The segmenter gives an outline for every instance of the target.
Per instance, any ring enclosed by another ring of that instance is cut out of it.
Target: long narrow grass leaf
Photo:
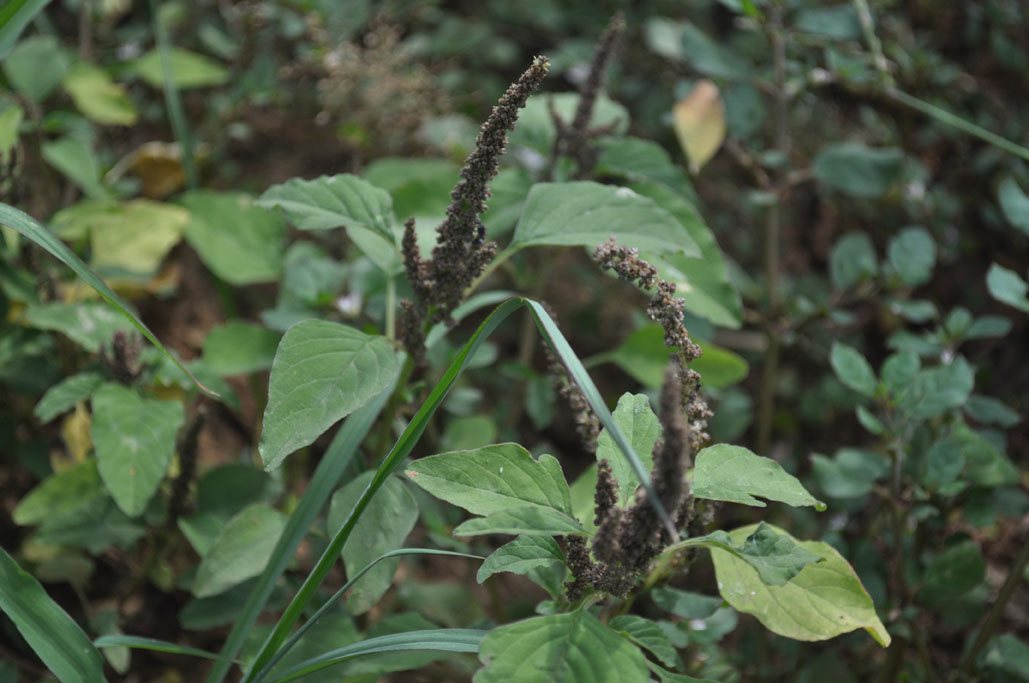
[[[393,389],[391,385],[346,419],[323,456],[302,498],[288,521],[267,565],[254,587],[221,651],[222,658],[208,675],[207,683],[216,683],[223,680],[231,665],[230,659],[235,657],[268,599],[277,581],[289,563],[318,513],[326,504],[344,472],[380,413]]]
[[[217,398],[218,394],[205,387],[185,366],[174,353],[163,345],[154,334],[129,308],[127,303],[123,300],[91,269],[69,248],[40,223],[20,210],[6,204],[0,203],[0,224],[10,227],[47,251],[70,268],[97,292],[109,304],[125,317],[150,341],[164,353],[203,391]]]
[[[274,679],[274,683],[283,683],[362,655],[389,652],[425,650],[465,653],[476,653],[481,642],[488,632],[483,630],[469,629],[435,629],[392,634],[368,639],[339,648],[307,660],[283,672],[282,676]]]
[[[49,4],[50,0],[9,0],[0,6],[0,59],[6,56],[7,52],[12,48],[23,30],[33,18]]]
[[[116,647],[122,646],[137,649],[143,649],[215,660],[223,659],[220,655],[192,647],[157,639],[129,635],[113,634],[99,637],[93,643],[97,648]]]
[[[163,88],[169,120],[181,154],[181,162],[188,188],[194,191],[198,186],[193,157],[193,138],[184,111],[174,77],[170,44],[165,27],[161,20],[157,0],[149,0],[154,32],[161,64]]]

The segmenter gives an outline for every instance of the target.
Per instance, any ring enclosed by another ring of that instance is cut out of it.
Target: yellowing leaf
[[[711,80],[701,80],[689,94],[675,105],[673,112],[674,127],[678,140],[688,159],[691,173],[697,174],[701,167],[711,159],[720,147],[726,135],[726,123],[724,106],[717,86]]]
[[[61,428],[61,433],[71,459],[75,463],[83,462],[87,454],[92,449],[92,442],[90,434],[91,422],[91,417],[83,402],[78,402],[74,411],[63,420]]]
[[[163,199],[185,186],[185,175],[182,164],[181,150],[178,144],[155,141],[151,141],[141,145],[120,160],[105,177],[109,182],[120,177],[127,171],[134,173],[142,181],[142,195],[154,199]]]

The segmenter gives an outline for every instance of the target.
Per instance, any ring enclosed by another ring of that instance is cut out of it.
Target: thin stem
[[[386,328],[386,336],[390,339],[396,339],[396,298],[397,300],[395,278],[391,275],[387,276],[386,299],[386,318],[385,322]]]
[[[372,455],[376,459],[386,452],[389,444],[393,423],[403,394],[407,388],[407,384],[415,365],[415,359],[409,353],[406,357],[393,392],[390,397],[383,413],[378,436],[375,442],[375,449]]]
[[[865,39],[872,53],[874,65],[879,73],[885,87],[890,88],[894,87],[894,80],[888,69],[888,63],[883,51],[881,42],[875,32],[874,25],[874,20],[867,0],[853,0],[853,4],[857,12]]]
[[[174,135],[180,147],[182,168],[186,177],[187,187],[192,190],[199,186],[193,161],[193,140],[174,79],[170,45],[164,26],[160,19],[157,0],[149,0],[154,32],[162,65],[163,89],[170,122]]]

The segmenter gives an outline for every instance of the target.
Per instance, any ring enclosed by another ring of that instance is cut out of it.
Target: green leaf
[[[863,232],[850,232],[832,245],[832,250],[829,254],[829,277],[837,289],[849,289],[860,282],[874,277],[879,266],[876,256],[876,248],[872,246],[872,240]]]
[[[398,478],[388,478],[378,494],[371,502],[343,547],[342,556],[348,577],[352,577],[365,566],[374,562],[382,555],[400,547],[418,519],[418,506],[410,492]],[[392,584],[399,560],[389,559],[377,564],[352,589],[346,605],[350,614],[361,614],[372,608]],[[374,474],[371,470],[362,474],[337,491],[332,497],[327,524],[329,530],[334,531],[340,528]]]
[[[77,402],[87,400],[100,386],[105,379],[99,374],[92,372],[83,372],[68,377],[48,389],[36,406],[34,413],[42,423],[51,422],[57,415],[72,409]]]
[[[194,191],[184,195],[178,200],[190,211],[190,219],[185,228],[185,239],[196,251],[206,266],[219,278],[231,284],[241,285],[278,280],[283,271],[286,226],[281,216],[255,206],[251,198],[243,194]]]
[[[987,286],[990,293],[996,300],[1014,307],[1024,312],[1029,312],[1029,298],[1027,294],[1029,290],[1029,284],[1013,271],[994,263],[990,268],[987,275]]]
[[[962,356],[958,356],[949,364],[919,372],[915,377],[907,393],[903,395],[897,406],[908,413],[913,419],[927,419],[940,416],[965,404],[974,387],[974,369]]]
[[[492,513],[485,517],[470,519],[454,529],[454,535],[466,536],[498,533],[516,535],[582,535],[587,532],[578,521],[570,515],[551,508],[532,505],[521,505]]]
[[[899,276],[902,284],[907,287],[914,287],[928,282],[931,277],[936,258],[936,244],[926,229],[917,226],[903,229],[899,234],[890,240],[887,251],[890,264]]]
[[[85,62],[77,62],[64,74],[63,85],[77,107],[87,118],[100,124],[130,126],[136,123],[138,117],[136,106],[123,86],[113,81],[109,75],[98,66]]]
[[[751,73],[751,65],[736,52],[709,37],[697,27],[691,24],[685,24],[682,28],[682,39],[684,54],[686,59],[694,69],[705,75],[732,80],[746,79]]]
[[[830,363],[838,379],[846,386],[862,395],[870,397],[874,396],[877,385],[877,381],[874,371],[866,359],[854,348],[836,341],[831,349]]]
[[[835,498],[855,498],[865,495],[871,491],[876,481],[889,475],[890,469],[890,461],[878,453],[852,448],[844,448],[837,451],[833,459],[817,454],[812,455],[812,471],[819,486],[828,496]]]
[[[64,683],[92,683],[105,681],[102,657],[80,628],[62,608],[50,598],[37,580],[20,568],[5,550],[0,549],[0,606],[45,665]]]
[[[682,201],[689,200],[688,206],[695,211],[696,195],[687,176],[681,167],[674,163],[670,155],[659,143],[629,136],[602,139],[598,141],[600,148],[596,171],[597,175],[615,175],[644,186],[659,185],[673,191]],[[704,230],[708,230],[699,215],[695,215],[695,220]],[[645,191],[637,190],[642,194],[650,196],[661,203],[659,199]],[[689,229],[690,225],[680,217],[680,221]],[[662,204],[668,210],[676,213],[673,209]]]
[[[141,515],[161,482],[175,446],[175,436],[184,419],[182,404],[177,401],[161,401],[141,398],[133,391],[120,385],[105,384],[94,393],[92,400],[93,419],[91,433],[101,477],[120,509],[132,518]]]
[[[736,610],[753,615],[767,628],[777,634],[798,640],[813,641],[828,639],[858,628],[865,628],[884,648],[890,644],[891,638],[876,614],[873,603],[854,571],[842,556],[827,543],[812,541],[795,541],[801,548],[822,558],[821,562],[808,564],[789,582],[780,586],[768,585],[761,581],[755,569],[728,552],[716,549],[711,550],[721,594]],[[743,542],[758,526],[751,525],[734,530],[728,534],[734,542]],[[772,527],[777,533],[786,534],[782,530]]]
[[[391,195],[393,211],[401,221],[413,216],[444,216],[451,201],[450,193],[460,178],[460,166],[445,159],[421,158],[384,158],[375,160],[365,167],[362,176],[371,185],[385,190]]]
[[[1008,428],[1018,424],[1021,420],[1021,415],[999,400],[992,397],[980,395],[971,395],[964,407],[966,413],[976,421],[985,424],[995,424],[1001,427]]]
[[[926,570],[921,588],[918,593],[919,600],[931,603],[955,598],[970,591],[982,582],[986,574],[986,567],[977,543],[973,540],[968,539],[953,544],[934,557]]]
[[[359,408],[389,385],[400,369],[397,357],[386,338],[368,335],[340,324],[317,320],[306,320],[291,327],[282,338],[271,370],[268,399],[259,448],[266,470],[276,469],[287,455],[311,443],[335,422]]]
[[[226,84],[229,77],[228,70],[216,61],[204,56],[175,46],[170,51],[171,68],[175,88],[186,89]],[[162,88],[164,84],[164,76],[159,49],[154,49],[136,60],[133,66],[134,70],[146,83],[155,88]]]
[[[230,376],[262,371],[271,368],[276,351],[282,335],[254,324],[238,321],[231,321],[209,331],[204,341],[203,352],[203,360],[209,369],[221,376]]]
[[[275,185],[264,192],[255,204],[267,209],[280,207],[288,220],[302,230],[318,231],[356,224],[372,229],[390,244],[394,244],[392,202],[389,193],[354,175],[342,174],[333,176],[323,176],[313,180],[292,179],[283,184]]]
[[[998,191],[998,200],[1003,214],[1011,225],[1025,233],[1029,233],[1029,196],[1022,192],[1015,179],[1009,176],[1001,184]]]
[[[721,444],[703,449],[697,456],[693,475],[692,492],[698,498],[734,502],[759,507],[765,507],[765,503],[752,496],[758,496],[794,506],[814,506],[819,509],[824,509],[824,504],[813,498],[796,478],[785,472],[776,461],[755,454],[743,447]]]
[[[625,683],[648,680],[646,659],[636,646],[602,623],[586,610],[578,610],[571,613],[531,618],[494,629],[484,638],[479,649],[479,658],[486,666],[475,675],[474,683],[545,683]]]
[[[635,644],[649,651],[660,661],[668,667],[677,667],[681,665],[681,659],[666,634],[658,624],[648,619],[635,615],[620,615],[610,620],[609,627],[618,632]]]
[[[552,153],[556,130],[551,111],[556,111],[563,122],[570,123],[578,105],[579,93],[540,93],[529,97],[524,108],[519,115],[518,124],[509,135],[509,147],[523,146],[532,148],[544,155],[548,155]],[[610,128],[613,135],[625,134],[629,124],[629,115],[626,108],[601,93],[596,100],[589,123],[590,127]]]
[[[7,165],[12,161],[19,138],[21,123],[24,117],[24,110],[18,105],[11,105],[0,111],[0,163]]]
[[[99,163],[92,149],[80,139],[69,135],[52,142],[43,143],[40,148],[41,154],[46,161],[69,179],[88,197],[96,199],[106,197],[108,193],[101,183]]]
[[[90,458],[61,471],[45,479],[20,500],[12,515],[13,521],[20,526],[33,526],[66,512],[81,508],[85,502],[104,494],[104,490],[95,459]]]
[[[656,674],[661,683],[720,683],[711,679],[700,679],[685,675],[675,673],[666,670],[654,663],[648,661],[647,663],[652,672]]]
[[[96,354],[103,345],[108,345],[116,332],[131,329],[131,324],[108,307],[102,304],[85,302],[76,304],[49,303],[30,306],[26,311],[25,321],[33,327],[62,333],[70,339],[88,351]]]
[[[693,257],[701,256],[699,247],[689,233],[672,214],[658,206],[654,201],[629,189],[585,181],[562,183],[537,183],[530,191],[520,220],[516,227],[510,249],[542,245],[576,245],[594,247],[615,236],[620,245],[659,252],[680,252]]]
[[[661,426],[650,405],[647,395],[626,393],[621,396],[612,417],[629,440],[635,452],[648,472],[653,466],[653,448],[661,433]],[[620,453],[618,448],[606,430],[602,430],[597,440],[596,456],[598,460],[607,460],[619,489],[615,504],[624,509],[634,500],[634,495],[639,484],[639,480],[628,461]]]
[[[973,486],[992,487],[1017,484],[1020,476],[1018,467],[988,439],[981,434],[960,423],[953,428],[949,441],[963,456],[965,464],[964,479]]]
[[[980,665],[980,669],[990,681],[1009,681],[1023,683],[1027,680],[1026,673],[1029,669],[1029,644],[1012,633],[1006,633],[992,639],[986,649]]]
[[[34,17],[46,7],[50,0],[9,0],[0,7],[0,59],[5,58],[18,39],[23,30]]]
[[[812,170],[817,180],[854,197],[870,199],[883,196],[900,177],[904,155],[899,148],[872,148],[860,143],[845,142],[826,145],[820,150],[813,163]]]
[[[900,396],[909,389],[918,376],[921,365],[920,357],[912,351],[902,351],[888,356],[881,369],[882,381],[893,396]]]
[[[69,60],[55,36],[45,35],[36,35],[19,42],[2,62],[3,71],[14,89],[38,104],[48,97],[60,83],[69,65]]]
[[[494,574],[501,572],[510,572],[523,575],[538,567],[548,567],[564,563],[564,557],[561,549],[553,538],[548,536],[521,536],[499,548],[487,557],[480,567],[476,576],[477,582],[481,584]]]
[[[220,659],[219,655],[200,649],[157,639],[118,634],[100,636],[93,643],[96,648],[124,647],[169,653],[216,660]]]
[[[796,14],[793,23],[795,29],[801,31],[825,36],[839,40],[856,40],[861,38],[862,33],[861,26],[857,12],[854,7],[848,4],[840,4],[832,7],[805,7]]]
[[[659,388],[663,381],[664,371],[669,361],[669,350],[664,344],[664,330],[658,324],[648,324],[638,328],[617,348],[609,352],[600,354],[587,360],[588,364],[611,361],[644,386],[653,389]]]
[[[741,356],[727,349],[703,342],[697,342],[702,350],[702,355],[691,363],[691,368],[700,374],[704,386],[719,390],[727,388],[743,380],[748,375],[748,364]]]
[[[211,547],[202,559],[191,589],[194,595],[201,598],[217,595],[240,583],[261,573],[268,561],[286,523],[284,515],[264,504],[252,504],[230,519],[215,539]]]
[[[724,603],[723,599],[665,586],[659,586],[651,590],[650,596],[657,606],[685,619],[706,619],[715,613]]]
[[[478,515],[489,515],[523,505],[540,506],[571,516],[571,501],[568,487],[559,463],[553,456],[542,454],[537,461],[520,445],[513,443],[491,445],[469,451],[459,451],[422,458],[413,462],[406,471],[408,479],[435,496]]]

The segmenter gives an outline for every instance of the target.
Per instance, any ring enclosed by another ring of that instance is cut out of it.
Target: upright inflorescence
[[[544,57],[537,57],[531,66],[506,92],[483,125],[476,140],[476,147],[464,164],[459,180],[451,194],[452,199],[443,222],[437,229],[437,241],[430,258],[423,260],[418,252],[413,221],[405,223],[403,250],[406,271],[416,298],[415,305],[401,309],[405,340],[417,338],[411,331],[414,326],[422,327],[426,318],[433,322],[451,321],[451,314],[461,301],[467,288],[483,271],[496,254],[497,243],[484,240],[485,230],[480,217],[487,209],[486,202],[490,195],[489,183],[499,171],[499,158],[506,151],[507,133],[515,127],[519,112],[532,92],[539,86],[549,67],[549,61]],[[421,350],[408,347],[409,351],[418,354]]]

